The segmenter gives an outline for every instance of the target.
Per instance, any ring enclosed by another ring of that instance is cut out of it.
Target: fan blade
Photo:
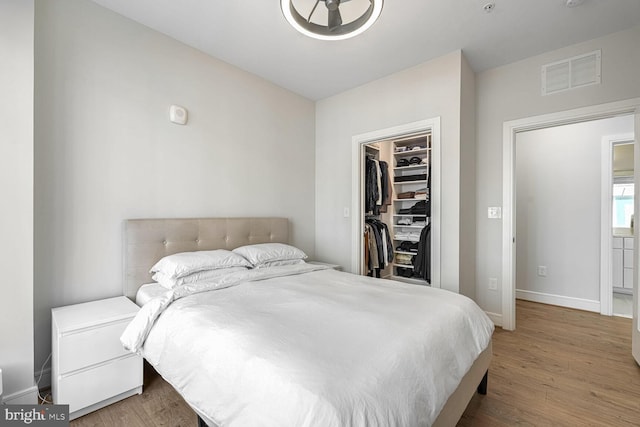
[[[342,20],[339,8],[334,9],[336,10],[329,10],[328,13],[328,27],[329,31],[333,31],[340,27],[342,24]]]
[[[318,5],[321,0],[317,0],[314,6],[309,15],[307,22],[310,22],[313,15]]]

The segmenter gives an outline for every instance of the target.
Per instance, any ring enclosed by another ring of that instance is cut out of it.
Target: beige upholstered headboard
[[[125,296],[134,299],[137,291],[142,284],[153,282],[148,270],[164,256],[180,252],[219,249],[233,249],[242,245],[273,242],[288,243],[289,235],[288,219],[284,218],[196,218],[194,219],[131,219],[125,221],[123,237],[124,279],[123,291]]]

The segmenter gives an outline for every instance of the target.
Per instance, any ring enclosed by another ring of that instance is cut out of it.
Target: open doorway
[[[640,99],[630,100],[604,104],[506,122],[504,123],[503,156],[503,255],[502,288],[502,325],[505,330],[515,330],[516,266],[516,243],[517,239],[516,226],[516,186],[515,173],[516,137],[521,133],[538,129],[545,129],[565,125],[628,115],[635,115],[634,123],[636,127],[640,122]],[[639,263],[637,252],[634,256],[634,265]],[[637,281],[634,277],[634,286],[637,286]],[[634,303],[634,318],[636,312]]]
[[[515,151],[516,293],[515,298],[601,313],[601,286],[608,286],[609,300],[612,296],[611,277],[618,278],[617,290],[631,294],[633,282],[633,236],[629,220],[633,211],[633,159],[613,182],[619,182],[608,192],[614,197],[603,198],[600,193],[602,175],[600,169],[605,162],[600,159],[602,140],[613,134],[631,134],[629,147],[633,150],[634,115],[618,116],[566,124],[521,132],[516,136]],[[604,226],[601,220],[601,212],[613,210],[614,215],[607,215],[620,222],[615,230],[610,219]],[[601,257],[611,267],[608,275],[601,274]],[[626,289],[623,289],[623,257],[626,261]],[[612,168],[608,165],[609,186],[612,180]],[[624,193],[616,198],[616,192]]]
[[[634,270],[633,259],[634,248],[635,178],[634,158],[635,154],[633,132],[621,135],[613,135],[603,138],[603,171],[603,181],[607,191],[603,191],[603,204],[608,204],[608,210],[603,205],[603,227],[611,227],[611,234],[612,238],[609,264],[611,272],[602,278],[602,301],[601,314],[612,315],[631,318],[633,313],[633,274]],[[609,302],[608,295],[613,296]],[[608,238],[603,232],[603,238]]]

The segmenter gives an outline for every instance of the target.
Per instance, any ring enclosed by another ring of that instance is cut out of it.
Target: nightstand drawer
[[[59,373],[64,374],[113,359],[129,354],[123,347],[120,341],[120,337],[131,319],[127,319],[110,323],[91,327],[74,331],[70,331],[61,333],[58,341],[59,349],[59,354],[57,358],[59,362]]]
[[[73,374],[61,375],[58,381],[58,387],[55,399],[55,404],[69,404],[70,413],[100,402],[127,391],[141,386],[143,380],[142,375],[142,363],[141,356],[133,355],[102,365]]]

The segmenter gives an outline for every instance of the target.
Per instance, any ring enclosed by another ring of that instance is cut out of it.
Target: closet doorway
[[[392,179],[395,174],[404,175],[415,173],[426,172],[426,163],[422,164],[427,158],[430,164],[429,178],[430,182],[429,196],[430,214],[429,220],[430,232],[430,286],[440,288],[440,205],[440,118],[438,117],[357,135],[352,138],[352,260],[351,271],[360,274],[366,274],[364,239],[367,222],[367,207],[365,174],[367,163],[367,156],[373,157],[380,156],[380,151],[387,150],[383,157],[389,160],[389,169]],[[422,197],[422,184],[427,182],[426,178],[413,184],[403,184],[405,190],[397,183],[392,182],[394,195],[391,202],[395,205],[377,218],[389,225],[392,240],[396,231],[393,227],[401,217],[397,215],[401,208],[407,212],[416,205],[424,204],[424,200],[415,199],[416,194],[408,201],[404,202],[397,199],[397,194],[409,192],[417,193],[418,198]],[[406,267],[398,269],[393,260],[389,263],[388,267],[379,273],[381,277],[400,279],[399,273],[409,272]],[[425,218],[420,212],[415,214],[410,212],[406,215],[416,224],[410,224],[404,230],[411,241],[415,236],[410,236],[412,227],[418,230]],[[414,158],[415,166],[396,168],[396,162],[401,157]],[[400,150],[415,149],[415,156],[395,155],[395,149]],[[423,280],[406,277],[407,283],[426,284]],[[429,139],[429,150],[422,149],[420,144]],[[415,168],[417,172],[408,171]]]

